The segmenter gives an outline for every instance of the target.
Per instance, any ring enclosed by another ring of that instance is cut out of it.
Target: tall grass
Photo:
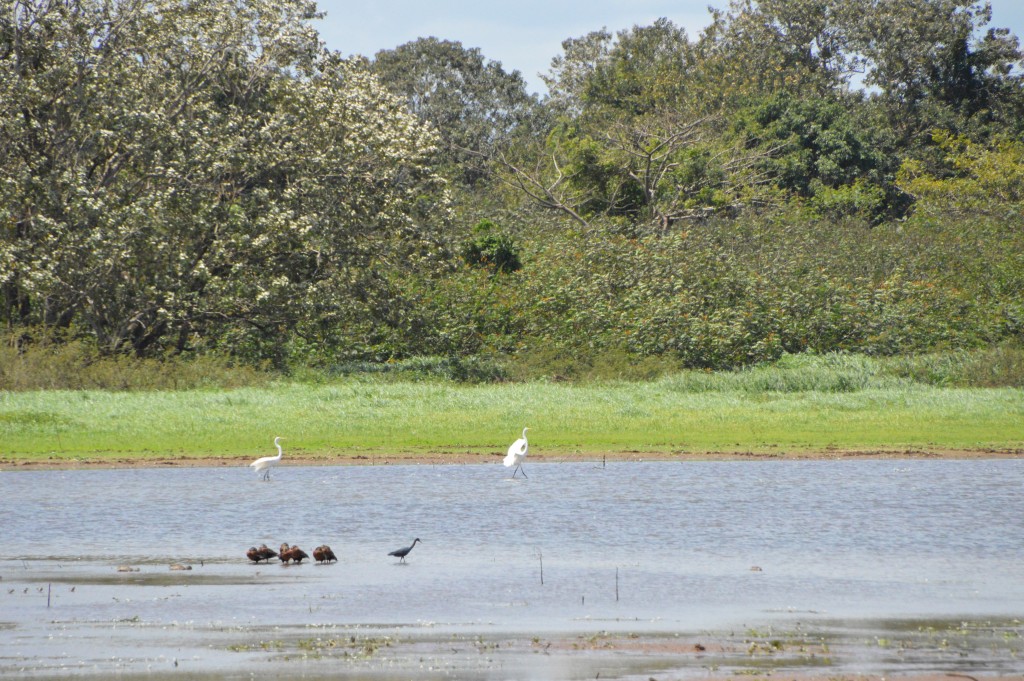
[[[499,455],[527,424],[531,429],[531,451],[553,455],[623,451],[783,451],[828,449],[1024,448],[1024,391],[1018,388],[947,388],[921,382],[905,363],[835,355],[790,357],[773,366],[726,373],[684,372],[645,382],[610,381],[581,384],[539,381],[491,384],[461,384],[450,381],[382,379],[358,375],[315,384],[287,382],[233,389],[195,389],[179,391],[37,391],[0,393],[0,435],[5,443],[2,459],[245,456],[268,453],[273,436],[283,435],[288,452],[342,457],[367,454],[463,451]]]
[[[188,358],[141,359],[125,355],[101,355],[93,344],[80,341],[58,344],[44,343],[20,347],[15,343],[0,344],[0,390],[15,391],[44,390],[184,390],[205,387],[235,388],[269,383],[273,376],[250,366],[241,365],[227,358],[214,356],[200,356]]]
[[[338,364],[326,371],[297,367],[289,377],[297,382],[318,384],[352,378],[385,381],[451,381],[465,384],[513,381],[562,380],[588,383],[617,380],[647,382],[661,378],[672,381],[678,389],[696,392],[732,390],[747,392],[795,392],[813,390],[840,392],[868,387],[886,387],[906,381],[944,387],[1024,387],[1024,348],[1006,345],[974,350],[885,358],[836,353],[821,355],[784,355],[774,363],[733,371],[683,371],[667,357],[638,358],[616,350],[581,357],[557,351],[534,351],[517,356],[417,357],[395,362],[353,362]],[[78,341],[59,345],[44,344],[18,348],[11,344],[0,345],[0,391],[65,390],[176,390],[265,386],[284,377],[281,373],[262,370],[218,356],[176,357],[149,359],[100,355],[92,346]]]

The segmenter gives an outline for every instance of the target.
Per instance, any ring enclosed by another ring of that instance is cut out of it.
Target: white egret
[[[271,467],[277,464],[281,459],[283,455],[283,451],[279,441],[282,437],[275,437],[274,444],[278,450],[277,456],[268,456],[260,458],[249,465],[258,473],[263,473],[263,480],[269,480],[270,472]]]
[[[528,452],[528,443],[526,434],[529,428],[527,427],[523,429],[521,438],[517,440],[509,447],[508,452],[503,462],[505,467],[510,467],[515,466],[512,477],[514,478],[517,471],[522,470],[524,477],[527,477],[524,470],[522,468],[522,464],[526,457]]]
[[[390,556],[400,557],[400,562],[405,562],[405,557],[409,554],[416,544],[417,543],[422,541],[418,538],[415,538],[413,542],[410,546],[398,549],[387,554]]]

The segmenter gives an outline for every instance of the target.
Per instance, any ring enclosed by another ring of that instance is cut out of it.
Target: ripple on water
[[[163,630],[153,645],[164,656],[169,641],[202,640],[182,629],[254,632],[256,627],[429,627],[431,632],[575,632],[594,631],[692,632],[768,620],[949,617],[971,619],[1019,616],[1024,605],[1024,461],[703,462],[528,464],[530,478],[509,485],[502,466],[280,467],[270,482],[259,482],[247,468],[4,472],[0,509],[9,553],[0,564],[0,610],[17,635],[0,641],[0,659],[26,649],[54,655],[55,637],[75,650],[123,639],[129,648],[147,643],[135,631]],[[339,557],[336,565],[251,564],[244,556],[249,546],[283,542],[311,548],[327,542]],[[422,538],[404,565],[386,553]],[[172,563],[193,568],[173,572]],[[139,571],[118,573],[123,564]]]

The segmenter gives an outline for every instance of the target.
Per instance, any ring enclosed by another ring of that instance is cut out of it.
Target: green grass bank
[[[349,458],[364,455],[469,453],[489,461],[530,425],[531,454],[549,456],[634,452],[724,453],[737,452],[794,453],[833,450],[1016,450],[1024,448],[1024,390],[1017,388],[945,387],[894,371],[871,359],[851,357],[796,357],[773,366],[729,373],[681,372],[650,381],[569,383],[535,381],[518,383],[466,384],[443,380],[413,380],[352,376],[319,383],[280,382],[259,386],[168,391],[33,391],[0,393],[0,434],[4,443],[0,463],[138,461],[178,458],[244,458],[273,453],[272,438],[283,435],[286,457]]]

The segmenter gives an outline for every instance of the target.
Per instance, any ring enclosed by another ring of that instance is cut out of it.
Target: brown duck
[[[279,555],[265,544],[263,544],[259,547],[251,547],[247,552],[247,557],[253,562],[258,564],[261,561],[265,561],[269,562],[270,559]]]
[[[337,562],[337,559],[331,548],[327,545],[322,545],[317,547],[313,551],[313,557],[317,563],[333,562]]]

